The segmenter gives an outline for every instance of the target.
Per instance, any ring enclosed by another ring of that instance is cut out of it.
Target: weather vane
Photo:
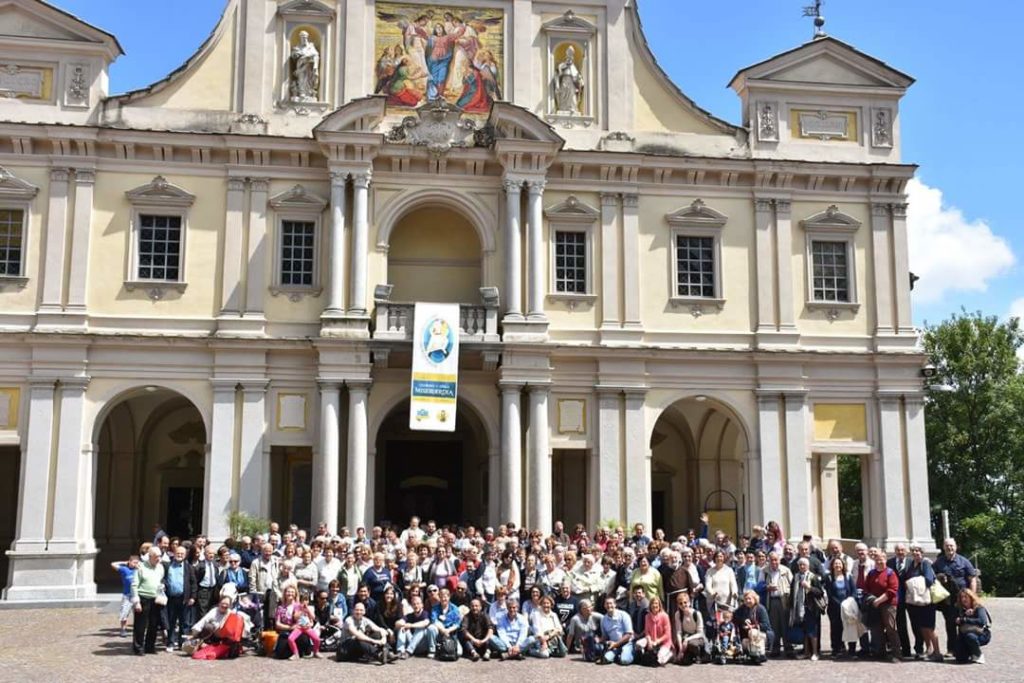
[[[814,17],[814,38],[824,37],[825,35],[823,28],[825,20],[821,13],[821,7],[824,0],[815,0],[814,5],[803,7],[803,17]]]

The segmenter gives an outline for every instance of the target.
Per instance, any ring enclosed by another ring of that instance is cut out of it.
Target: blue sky
[[[1024,71],[1024,5],[1014,2],[978,4],[954,0],[825,0],[826,31],[918,79],[900,106],[904,161],[920,164],[919,183],[911,191],[911,269],[924,276],[914,293],[916,322],[938,322],[962,306],[1004,316],[1013,311],[1024,316],[1024,229],[1022,225],[1024,134],[1020,129],[1024,105],[1021,75]],[[641,15],[651,47],[668,74],[700,106],[733,123],[739,123],[739,99],[725,86],[737,70],[807,41],[813,32],[809,19],[801,18],[801,6],[812,0],[736,0],[730,4],[714,0],[640,0]],[[111,89],[114,93],[148,85],[180,65],[205,39],[225,6],[221,0],[175,0],[171,2],[140,2],[136,0],[53,0],[57,5],[117,35],[127,53],[111,70]]]

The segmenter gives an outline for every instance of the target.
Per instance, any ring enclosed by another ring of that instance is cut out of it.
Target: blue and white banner
[[[415,303],[410,413],[410,430],[455,432],[459,353],[459,329],[460,307],[456,304]]]

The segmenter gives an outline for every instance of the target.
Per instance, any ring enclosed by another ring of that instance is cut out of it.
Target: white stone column
[[[546,275],[546,262],[543,235],[543,197],[546,181],[542,180],[529,180],[528,185],[528,271],[529,275],[528,282],[528,319],[535,320],[545,320],[544,302]]]
[[[319,446],[313,463],[312,522],[315,526],[321,521],[326,521],[330,531],[335,532],[340,528],[339,519],[340,426],[340,393],[341,383],[336,381],[321,381],[319,385],[320,391]]]
[[[922,396],[904,396],[906,434],[908,488],[910,516],[910,532],[907,537],[915,543],[920,545],[927,551],[933,548],[935,543],[931,525],[925,426],[925,406]]]
[[[632,525],[638,522],[643,523],[647,529],[651,529],[652,508],[651,503],[652,490],[651,483],[651,455],[649,446],[645,438],[644,404],[646,393],[642,391],[625,390],[624,441],[625,445],[626,479],[626,518],[622,520],[624,524]]]
[[[245,181],[241,178],[231,177],[227,182],[224,249],[222,267],[221,316],[237,316],[241,313],[242,285],[242,251],[244,224],[245,194]]]
[[[327,315],[341,316],[344,312],[345,308],[343,292],[345,273],[345,225],[347,172],[331,172],[331,212],[328,266],[329,271],[327,305],[325,311]]]
[[[916,335],[916,330],[913,324],[911,312],[911,298],[909,276],[909,252],[906,219],[907,204],[903,203],[891,204],[896,302],[896,314],[897,332],[901,334]]]
[[[501,523],[501,503],[502,497],[501,474],[502,463],[501,450],[501,444],[492,444],[488,457],[489,466],[488,471],[488,497],[487,524],[495,528]]]
[[[758,524],[773,521],[783,524],[785,520],[783,506],[784,496],[782,486],[783,478],[781,452],[781,396],[776,393],[759,393],[757,397],[758,409],[760,456],[760,480],[759,478],[761,509],[757,512],[760,518]]]
[[[72,552],[80,548],[80,502],[85,494],[84,487],[91,484],[90,480],[82,481],[84,395],[90,378],[76,378],[60,379],[60,409],[55,476],[52,530],[48,550]]]
[[[757,332],[771,332],[776,331],[774,273],[774,252],[772,243],[773,209],[771,199],[755,199],[755,238],[757,282],[756,294],[758,307]],[[775,516],[771,520],[779,520]]]
[[[367,171],[353,175],[353,222],[351,283],[349,309],[349,313],[361,316],[367,313],[366,305],[369,216],[369,189],[371,181],[371,171]]]
[[[878,399],[880,419],[881,493],[880,506],[883,516],[883,536],[882,541],[887,549],[891,549],[896,543],[908,541],[904,499],[907,494],[903,471],[903,447],[900,397],[894,394],[880,393]]]
[[[245,317],[263,318],[264,299],[267,290],[266,275],[268,260],[267,212],[269,188],[269,180],[253,178],[250,182],[250,207],[248,253],[248,265],[246,273],[246,292]]]
[[[511,522],[521,525],[523,521],[522,516],[522,442],[520,408],[522,385],[501,383],[500,387],[502,402],[502,422],[501,426],[502,446],[502,457],[501,477],[503,489],[500,505],[502,523]]]
[[[45,251],[42,278],[42,294],[40,311],[53,313],[63,311],[64,266],[68,204],[68,192],[69,170],[61,168],[55,168],[50,170],[49,198],[46,219]]]
[[[779,330],[783,332],[792,332],[796,330],[795,320],[796,308],[793,287],[793,246],[791,212],[791,201],[778,199],[774,201],[777,249],[778,318]]]
[[[353,533],[358,526],[366,526],[366,502],[368,498],[368,394],[370,386],[370,381],[346,381],[349,395],[349,405],[347,463],[346,517],[345,523]]]
[[[28,422],[25,442],[22,447],[20,482],[19,511],[17,518],[17,536],[11,549],[20,552],[42,552],[46,546],[46,527],[51,457],[53,448],[53,426],[55,391],[55,381],[51,378],[30,378]]]
[[[623,236],[622,245],[624,318],[623,328],[639,329],[641,325],[641,287],[639,228],[639,195],[628,193],[622,195],[623,207]]]
[[[747,499],[745,522],[745,527],[749,529],[756,525],[762,525],[765,520],[763,516],[761,460],[759,451],[752,449],[743,453],[743,459],[746,464],[744,474]]]
[[[811,530],[811,496],[809,459],[810,455],[808,443],[805,394],[801,392],[785,392],[786,462],[787,488],[785,499],[788,511],[788,519],[784,531],[789,534],[789,538],[796,538]]]
[[[94,170],[87,169],[76,169],[74,178],[75,188],[75,203],[72,232],[71,255],[67,309],[72,312],[85,313],[86,307],[87,279],[95,178]]]
[[[527,525],[532,529],[541,529],[546,535],[552,527],[553,502],[552,497],[552,461],[550,449],[548,401],[550,389],[546,386],[530,386],[529,391],[529,432],[528,453],[529,463],[528,470],[529,476],[528,511]]]
[[[521,223],[522,181],[506,179],[503,184],[506,195],[506,290],[505,294],[506,312],[506,317],[512,320],[522,320],[522,270]]]
[[[602,328],[619,328],[620,305],[619,286],[620,261],[619,257],[620,243],[617,226],[619,195],[612,193],[601,193],[601,284]]]
[[[892,260],[890,246],[890,212],[888,204],[872,203],[871,210],[873,273],[876,322],[875,335],[891,334],[894,332],[893,317]]]
[[[815,531],[822,539],[841,538],[840,509],[840,503],[838,485],[838,455],[833,453],[821,453],[819,457],[819,467],[817,468],[819,480],[818,490],[820,499],[820,529]]]
[[[213,390],[213,403],[210,434],[205,473],[203,524],[206,535],[214,542],[224,541],[228,534],[227,515],[234,509],[232,492],[234,475],[233,466],[235,451],[235,419],[237,380],[211,379]]]
[[[264,454],[264,436],[266,425],[266,398],[267,380],[243,380],[239,383],[242,390],[238,509],[255,516],[266,516],[269,511],[269,494],[268,487],[269,479]]]
[[[622,518],[623,512],[620,477],[621,439],[621,389],[608,387],[598,387],[598,436],[593,465],[591,472],[596,476],[591,491],[591,509],[596,511],[596,520],[617,519],[626,525],[629,521]]]

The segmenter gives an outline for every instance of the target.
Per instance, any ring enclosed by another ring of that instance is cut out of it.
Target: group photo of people
[[[385,665],[412,658],[483,661],[570,657],[601,665],[640,665],[759,664],[778,658],[982,663],[991,635],[991,619],[979,595],[979,573],[950,537],[933,560],[918,546],[897,544],[892,553],[861,543],[847,549],[837,538],[824,542],[809,535],[791,543],[774,521],[736,538],[709,527],[706,513],[697,527],[672,538],[659,528],[649,535],[644,526],[568,530],[560,520],[549,530],[529,530],[509,523],[498,527],[445,526],[413,517],[404,528],[392,525],[332,530],[323,522],[313,531],[271,522],[264,533],[222,540],[171,538],[159,526],[137,554],[112,566],[122,580],[121,637],[132,637],[132,653],[182,652],[195,659],[225,659],[254,654],[280,659],[331,657],[339,661]]]

